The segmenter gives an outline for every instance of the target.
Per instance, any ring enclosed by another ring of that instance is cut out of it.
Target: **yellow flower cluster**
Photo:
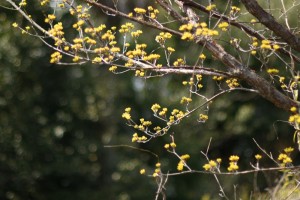
[[[131,113],[131,108],[129,107],[127,108],[126,108],[124,113],[122,114],[122,118],[126,118],[124,119],[129,120],[131,119],[130,111]]]
[[[202,114],[199,115],[199,120],[202,122],[204,122],[208,120],[208,115]]]
[[[95,57],[92,61],[92,63],[96,64],[95,63],[97,64],[102,63],[103,59],[100,57]]]
[[[295,114],[290,116],[288,121],[291,123],[294,123],[299,124],[300,122],[300,115],[299,114]]]
[[[175,67],[184,66],[185,64],[185,63],[184,59],[180,58],[178,58],[173,64]]]
[[[293,107],[290,108],[290,111],[294,113],[297,111],[297,108],[293,106]]]
[[[218,169],[222,160],[221,158],[217,158],[215,162],[215,160],[210,160],[207,164],[203,165],[203,167],[206,171],[211,170],[209,171],[214,171],[217,167]]]
[[[41,1],[40,5],[41,3],[41,6],[43,6],[49,3],[51,1],[49,0],[45,0]]]
[[[206,58],[205,54],[201,53],[199,56],[199,57],[201,60],[205,60]]]
[[[130,31],[130,30],[134,28],[134,25],[131,23],[127,23],[120,26],[122,27],[119,29],[120,34],[121,33],[126,33]]]
[[[103,40],[113,41],[115,39],[115,35],[113,34],[112,30],[107,30],[101,37],[102,41]]]
[[[200,23],[199,23],[196,28],[197,28],[195,34],[197,36],[210,37],[219,35],[219,32],[216,30],[211,29],[207,28],[207,24],[204,22]]]
[[[138,30],[134,32],[131,32],[131,36],[135,38],[139,37],[143,32],[141,31],[143,30]]]
[[[279,153],[278,160],[281,161],[283,166],[285,166],[287,164],[291,164],[292,162],[292,161],[291,157],[284,153],[281,153],[280,155]]]
[[[268,40],[262,40],[262,43],[260,47],[263,49],[271,49],[272,47],[270,43],[272,43]]]
[[[88,8],[84,8],[82,5],[78,5],[76,8],[76,9],[71,8],[69,11],[71,15],[77,14],[77,17],[80,19],[88,19],[90,17],[89,10]]]
[[[62,57],[61,53],[56,51],[57,52],[52,53],[51,56],[50,63],[58,63],[62,58]]]
[[[211,4],[207,6],[206,9],[208,11],[210,11],[216,8],[216,5],[215,4]]]
[[[91,28],[89,27],[84,29],[84,32],[93,35],[91,36],[95,36],[97,32],[98,33],[99,33],[106,28],[106,25],[104,24],[102,24],[97,27]]]
[[[155,41],[159,43],[160,44],[164,44],[167,39],[171,39],[172,38],[172,34],[167,32],[160,32],[162,33],[158,33],[160,34],[156,36]]]
[[[237,164],[238,160],[239,160],[239,156],[233,155],[229,157],[229,162],[230,160],[229,165],[230,166],[226,169],[231,172],[232,171],[236,171],[240,168],[239,167]]]
[[[171,148],[176,148],[177,144],[176,146],[176,143],[173,142],[169,144],[165,144],[164,147],[165,149],[169,150]]]
[[[142,175],[146,173],[146,170],[145,169],[141,169],[140,172],[141,176]]]
[[[278,74],[279,72],[279,70],[274,68],[269,68],[267,71],[267,73],[272,74]]]
[[[227,79],[226,81],[227,85],[231,88],[235,88],[239,86],[239,83],[238,83],[236,78],[230,78],[232,79]]]
[[[160,57],[160,55],[158,54],[151,54],[147,56],[144,56],[143,60],[146,61],[155,61],[159,59]]]
[[[46,17],[44,21],[46,22],[44,23],[50,23],[57,18],[56,17],[54,14],[48,14],[47,19]]]
[[[159,14],[159,10],[158,9],[154,9],[152,6],[148,6],[149,15],[151,19],[156,19],[157,17],[158,12]]]
[[[181,104],[188,103],[192,102],[192,99],[188,97],[183,96],[180,102]]]
[[[171,47],[167,47],[167,51],[171,54],[171,53],[175,52],[175,49]]]
[[[52,29],[47,32],[54,37],[58,37],[61,38],[64,34],[63,30],[63,26],[61,22],[58,22],[58,23],[54,25]]]
[[[135,71],[135,76],[142,77],[146,76],[145,75],[145,71],[142,69],[138,70]]]
[[[140,142],[148,140],[147,139],[147,138],[148,137],[144,136],[139,137],[137,133],[134,133],[132,137],[132,142]]]
[[[146,56],[147,53],[143,50],[148,46],[145,44],[137,44],[136,47],[136,49],[134,50],[127,51],[126,54],[127,57],[133,59],[133,58],[137,58]]]
[[[140,124],[138,125],[139,124],[134,125],[134,128],[140,130],[141,131],[145,131],[151,124],[152,126],[152,122],[150,121],[143,120],[145,119],[143,118],[140,119]]]
[[[165,116],[168,110],[167,108],[163,108],[159,113],[159,116]]]
[[[151,176],[156,177],[161,173],[161,162],[160,164],[159,162],[155,164],[156,169],[154,171],[153,175]]]
[[[117,66],[114,65],[110,67],[109,70],[111,72],[115,72],[117,70]]]
[[[259,154],[256,154],[255,156],[256,160],[259,160],[263,157]]]
[[[160,105],[156,103],[157,104],[153,104],[151,108],[151,110],[155,113],[159,112],[157,111],[162,107]]]
[[[225,78],[222,76],[213,76],[213,80],[217,81],[221,81]]]
[[[23,7],[27,5],[27,4],[26,0],[22,0],[19,4],[20,7],[24,6]]]
[[[177,170],[180,171],[182,171],[184,167],[185,163],[190,157],[190,155],[186,154],[181,156],[180,155],[180,159],[181,159],[178,164],[177,166]]]
[[[193,24],[183,24],[185,25],[181,25],[179,28],[179,31],[183,32],[183,34],[181,38],[183,40],[193,40],[194,38],[193,34],[190,32],[192,31],[194,27]]]
[[[230,14],[233,15],[234,15],[240,12],[240,8],[235,6],[232,6],[231,9]]]
[[[228,22],[222,22],[218,25],[219,29],[220,27],[222,31],[227,31],[228,26],[229,26]]]
[[[134,8],[134,11],[138,14],[146,14],[146,10],[143,8]]]

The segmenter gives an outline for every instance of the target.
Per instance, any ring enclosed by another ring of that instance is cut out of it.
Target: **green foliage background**
[[[157,160],[152,155],[126,147],[112,148],[104,148],[105,145],[131,144],[131,136],[134,131],[126,127],[121,115],[125,107],[133,107],[133,118],[143,117],[151,119],[150,107],[154,103],[159,103],[164,106],[174,107],[179,105],[180,97],[188,91],[180,83],[188,78],[175,75],[170,75],[162,78],[144,79],[135,78],[132,74],[114,75],[108,72],[106,68],[90,64],[82,66],[60,66],[48,64],[51,51],[36,38],[24,35],[10,27],[15,20],[22,26],[28,23],[14,11],[0,8],[0,180],[0,199],[28,199],[37,200],[88,199],[92,200],[105,199],[154,199],[156,188],[155,179],[139,175],[140,168],[153,169]],[[216,100],[209,111],[208,123],[202,124],[191,118],[173,129],[178,146],[178,152],[191,154],[190,165],[195,169],[201,170],[205,160],[199,151],[205,151],[211,137],[210,158],[223,157],[223,170],[226,170],[228,155],[237,154],[241,159],[240,169],[250,169],[249,163],[254,161],[254,155],[259,151],[252,138],[256,139],[262,146],[276,155],[282,148],[292,144],[293,132],[289,125],[276,120],[286,120],[288,115],[256,95],[240,92],[235,92],[223,96]],[[212,175],[186,175],[170,178],[166,186],[168,199],[199,199],[206,194],[213,199],[218,197],[218,187]],[[161,158],[163,171],[176,171],[177,160],[166,152],[163,148],[164,143],[171,140],[166,136],[139,147],[151,150]],[[253,187],[248,183],[253,180],[253,174],[238,176],[220,176],[221,182],[226,191],[233,191],[233,184],[238,184],[238,194],[242,197],[248,197]],[[185,52],[187,48],[174,38],[178,54]],[[206,78],[206,93],[211,95],[215,86]],[[261,191],[269,185],[262,175],[258,180]],[[112,25],[121,24],[121,20],[113,17]],[[108,21],[102,14],[101,21]],[[270,163],[262,161],[267,167]],[[127,4],[129,8],[135,6]],[[272,177],[273,173],[266,176]]]

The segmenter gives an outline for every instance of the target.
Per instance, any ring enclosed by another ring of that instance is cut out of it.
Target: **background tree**
[[[122,116],[135,131],[132,135],[132,141],[141,144],[137,146],[142,153],[133,160],[128,159],[117,165],[126,170],[144,168],[141,172],[154,177],[158,181],[157,194],[153,191],[150,199],[169,196],[180,199],[186,198],[205,197],[213,190],[221,192],[221,197],[232,198],[227,191],[232,190],[235,177],[227,175],[247,173],[255,176],[259,184],[253,188],[245,183],[249,177],[242,176],[239,181],[239,190],[233,194],[242,197],[249,196],[252,191],[259,193],[260,189],[277,185],[269,194],[274,196],[279,195],[291,198],[296,195],[297,177],[286,183],[289,187],[285,190],[278,190],[283,181],[276,182],[268,178],[264,180],[257,178],[257,171],[264,171],[259,156],[253,157],[259,151],[269,158],[270,164],[265,160],[264,166],[270,171],[277,171],[281,169],[294,169],[290,155],[291,149],[280,150],[298,136],[299,119],[298,110],[298,83],[299,77],[297,67],[299,60],[298,23],[291,19],[299,7],[297,1],[288,2],[277,1],[260,4],[255,1],[240,1],[245,8],[233,1],[201,4],[191,0],[141,2],[137,5],[124,6],[124,1],[100,2],[85,0],[76,2],[62,1],[42,1],[37,5],[28,7],[26,1],[17,2],[6,0],[7,4],[18,11],[28,22],[15,21],[13,26],[30,35],[37,37],[54,51],[50,56],[50,63],[68,65],[58,70],[63,74],[54,73],[52,78],[53,69],[43,70],[36,76],[44,82],[35,86],[37,79],[29,87],[28,94],[20,97],[27,100],[28,106],[21,105],[20,114],[10,111],[15,105],[4,104],[9,111],[9,116],[14,117],[18,116],[18,126],[12,125],[13,120],[7,119],[6,131],[13,130],[19,142],[24,140],[20,135],[29,124],[34,126],[28,130],[37,134],[53,132],[59,145],[55,146],[51,137],[44,140],[49,148],[57,151],[58,158],[64,152],[62,159],[72,165],[66,156],[80,153],[82,134],[78,133],[84,127],[89,127],[88,134],[94,137],[93,131],[110,127],[115,127],[118,123],[114,112],[102,115],[107,103],[113,108],[114,104],[120,106],[120,102],[113,100],[113,94],[128,95],[135,90],[139,92],[134,101],[128,98],[126,109]],[[100,74],[94,69],[80,69],[74,66],[90,63],[108,67],[110,71],[118,74],[133,71],[135,75],[131,89],[106,77],[105,71]],[[192,173],[206,173],[202,170],[214,174],[206,177],[213,177],[218,181],[206,184],[201,191],[197,189],[202,182],[198,179],[187,176],[173,178],[173,176]],[[85,144],[89,150],[86,158],[93,162],[99,159],[95,152],[99,151],[100,155],[106,156],[100,143],[94,143],[86,138]],[[9,197],[37,194],[43,196],[39,191],[27,194],[11,188],[2,196]],[[146,193],[134,193],[115,196],[108,191],[112,198],[138,198]],[[68,171],[63,171],[62,166],[58,165],[59,174],[51,167],[52,177],[56,174],[65,177]],[[22,90],[13,92],[18,100],[19,95],[27,91],[22,81],[12,86],[22,85]],[[292,112],[287,123],[276,123],[277,119],[288,119],[287,113],[281,110]],[[96,171],[100,167],[84,161],[83,165]],[[23,144],[36,148],[36,140],[29,139]],[[34,111],[35,115],[31,118],[23,115],[26,110]],[[120,179],[120,173],[115,172],[111,175],[115,181]],[[101,81],[94,82],[95,74],[106,78]],[[62,94],[56,84],[63,82]],[[42,173],[45,181],[50,182],[47,173]],[[250,168],[249,162],[256,163],[252,165],[253,171],[242,171]],[[39,126],[27,119],[38,119]],[[111,137],[113,133],[109,132],[101,138]],[[4,142],[9,148],[15,145],[10,142]],[[3,102],[8,102],[9,96],[4,95]],[[37,98],[28,98],[31,93],[35,93]],[[78,164],[76,157],[72,156],[71,160]],[[40,150],[31,149],[29,155]],[[3,81],[9,77],[5,71]],[[41,15],[45,16],[44,21],[39,21]],[[99,97],[105,98],[103,106]],[[16,172],[26,172],[23,167]],[[223,185],[222,178],[226,178],[227,183]],[[50,185],[45,185],[43,189],[48,190]],[[62,183],[71,183],[58,178]],[[77,80],[83,76],[82,84]],[[267,152],[274,150],[275,156]],[[32,190],[37,190],[38,186],[32,186]],[[127,146],[126,150],[136,151]],[[34,77],[30,69],[29,77]],[[236,154],[245,162],[240,162]],[[24,83],[29,84],[29,80],[25,79]],[[40,170],[47,169],[41,165]],[[227,169],[231,172],[225,176]],[[43,97],[43,91],[48,94]],[[253,143],[251,138],[259,143]],[[98,177],[93,173],[92,178]],[[32,134],[25,134],[35,138]],[[28,164],[29,158],[24,163]],[[41,164],[41,159],[36,160]],[[129,177],[125,180],[133,180]],[[184,184],[187,180],[190,184]]]

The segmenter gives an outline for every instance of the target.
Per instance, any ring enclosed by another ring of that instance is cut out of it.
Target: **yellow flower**
[[[235,155],[231,155],[233,156],[230,156],[229,160],[233,162],[237,162],[239,160],[239,156]]]
[[[134,8],[134,11],[139,14],[145,14],[146,12],[146,10],[142,8]]]
[[[170,146],[173,148],[176,148],[176,144],[173,142],[171,144],[170,142]]]
[[[182,160],[180,161],[179,162],[177,166],[177,170],[179,171],[182,171],[184,166],[184,162]]]
[[[294,107],[291,107],[290,111],[292,112],[296,112],[297,110],[297,108],[293,106]]]
[[[207,9],[205,10],[209,11],[213,10],[216,6],[215,4],[211,4],[205,8]]]
[[[256,154],[255,157],[258,161],[259,160],[263,157],[259,154]]]
[[[276,44],[274,46],[273,44],[273,49],[276,50],[280,49],[280,46]]]
[[[286,153],[290,153],[294,151],[294,148],[290,147],[288,147],[284,149],[285,154]]]
[[[167,47],[167,51],[171,53],[176,51],[175,50],[175,49],[171,47]]]
[[[200,54],[199,58],[203,60],[207,58],[206,57],[205,54],[201,53],[203,54]]]
[[[17,26],[19,25],[15,22],[11,25],[15,28],[19,27]]]
[[[202,166],[204,167],[203,168],[207,171],[211,169],[211,165],[210,164],[206,164]]]
[[[145,174],[146,170],[145,169],[141,169],[140,172],[140,174],[143,174],[141,175]]]
[[[188,160],[190,157],[190,155],[188,154],[184,154],[186,155],[182,155],[180,158],[184,160]]]
[[[210,160],[209,163],[209,165],[213,168],[217,166],[217,164],[214,160]]]
[[[165,149],[169,149],[170,148],[170,144],[165,144],[164,147]]]
[[[131,115],[128,113],[126,112],[122,114],[122,118],[124,118],[128,120],[132,119],[131,118]]]
[[[274,68],[271,68],[267,70],[267,73],[271,74],[275,74],[279,73],[279,70]]]

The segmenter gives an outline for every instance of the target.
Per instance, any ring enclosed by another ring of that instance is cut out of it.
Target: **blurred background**
[[[175,172],[178,161],[175,157],[167,153],[163,145],[170,142],[169,136],[162,137],[143,145],[131,144],[131,138],[134,131],[125,125],[125,121],[121,117],[125,107],[133,107],[132,115],[135,120],[141,117],[152,120],[151,105],[156,103],[173,108],[179,106],[181,95],[188,95],[187,89],[181,85],[182,80],[187,80],[189,76],[169,75],[162,78],[143,79],[135,77],[133,73],[117,75],[108,72],[107,67],[89,64],[78,66],[62,66],[50,64],[48,59],[53,51],[36,38],[12,29],[11,24],[15,22],[24,27],[29,24],[17,12],[0,7],[0,199],[60,200],[105,199],[119,200],[140,199],[154,199],[157,184],[154,179],[139,174],[139,169],[144,168],[151,174],[157,159],[151,154],[124,147],[108,148],[104,145],[130,145],[149,150],[160,156],[163,172]],[[284,147],[293,145],[293,130],[287,124],[280,121],[288,119],[288,114],[278,109],[257,95],[244,92],[232,92],[219,98],[210,106],[209,119],[205,124],[199,123],[191,117],[172,129],[178,146],[178,154],[191,154],[190,166],[201,171],[206,161],[200,151],[205,151],[211,137],[212,139],[209,156],[213,159],[220,157],[224,160],[222,168],[225,172],[228,165],[228,157],[233,154],[240,155],[240,169],[250,169],[250,162],[254,163],[254,154],[261,153],[255,144],[253,138],[266,150],[277,155]],[[168,199],[218,199],[218,186],[212,175],[203,174],[170,177],[166,186]],[[253,187],[253,174],[236,176],[220,176],[220,181],[230,198],[235,185],[239,185],[237,191],[241,198],[248,197]],[[176,37],[172,41],[178,55],[190,50],[190,63],[197,57],[200,48],[183,43]],[[95,12],[98,21],[110,26],[123,24],[123,19],[111,17]],[[42,24],[47,10],[41,10],[37,3],[28,8],[30,14]],[[277,174],[266,173],[258,175],[258,183],[261,190],[271,185],[273,181],[268,181]],[[209,78],[204,78],[204,94],[212,96],[219,87]],[[137,6],[148,5],[146,1],[137,1],[139,5],[135,5],[132,1],[123,1],[123,9],[127,12]],[[145,43],[154,44],[154,37],[158,32],[145,30],[150,35],[144,35]],[[61,16],[72,25],[72,20],[62,12]],[[214,60],[208,55],[208,64],[214,65]],[[266,159],[261,162],[267,167],[272,166]]]

